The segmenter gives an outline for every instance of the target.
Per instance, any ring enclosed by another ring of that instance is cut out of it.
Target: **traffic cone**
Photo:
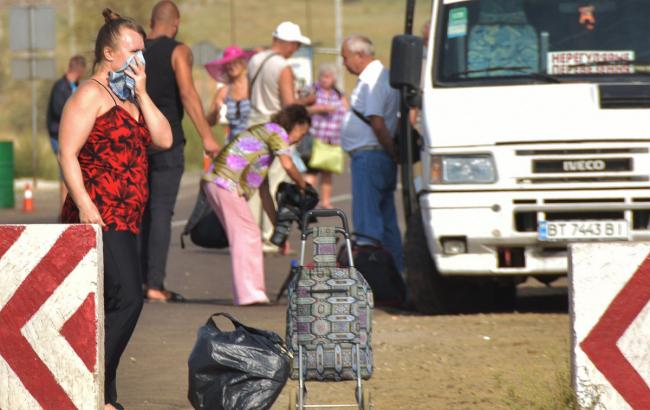
[[[25,185],[24,193],[23,206],[22,212],[29,213],[33,211],[33,196],[31,184],[28,181]]]

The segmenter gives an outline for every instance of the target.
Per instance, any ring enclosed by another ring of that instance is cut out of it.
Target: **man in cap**
[[[250,122],[248,126],[268,122],[272,116],[286,106],[297,103],[302,104],[303,100],[297,100],[294,85],[294,74],[288,60],[302,45],[311,45],[310,39],[302,34],[299,25],[286,21],[279,24],[273,34],[272,48],[258,53],[251,58],[248,67],[248,72],[251,106]],[[277,251],[277,247],[269,242],[274,227],[263,211],[259,194],[255,194],[249,201],[249,205],[258,224],[261,227],[265,253]],[[278,161],[274,161],[268,172],[269,184],[271,194],[274,199],[277,187],[286,177],[284,170]]]
[[[288,60],[302,45],[311,45],[310,39],[302,35],[300,28],[297,24],[287,21],[279,24],[273,34],[273,40],[271,48],[256,54],[251,59],[248,66],[248,71],[252,108],[250,125],[268,122],[272,116],[286,106],[296,102],[294,86],[294,75]]]

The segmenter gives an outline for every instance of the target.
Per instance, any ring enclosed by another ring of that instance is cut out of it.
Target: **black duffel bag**
[[[184,237],[189,235],[192,242],[196,245],[205,248],[227,248],[229,245],[226,233],[221,223],[209,204],[202,188],[199,188],[199,192],[197,198],[194,208],[185,226],[180,239],[182,248],[185,249]]]
[[[388,307],[403,308],[406,298],[406,285],[395,264],[392,254],[382,244],[380,240],[363,234],[353,233],[351,237],[352,253],[355,267],[364,277],[372,289],[375,305],[379,307]],[[350,266],[346,247],[342,246],[339,250],[337,260],[339,266]]]
[[[211,316],[206,324],[199,329],[196,343],[188,360],[189,374],[189,383],[188,398],[195,409],[228,410],[270,409],[288,380],[291,368],[291,358],[283,339],[275,333],[246,326],[227,313],[218,313]],[[220,330],[214,320],[218,315],[229,319],[236,328],[229,332]]]

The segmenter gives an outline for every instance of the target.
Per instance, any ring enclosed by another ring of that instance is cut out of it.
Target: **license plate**
[[[627,221],[623,220],[596,221],[590,220],[580,220],[578,221],[540,221],[538,225],[538,239],[542,241],[577,240],[625,240],[629,239],[629,226]]]

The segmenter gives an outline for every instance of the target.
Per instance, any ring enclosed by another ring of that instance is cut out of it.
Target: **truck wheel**
[[[408,286],[410,303],[416,311],[428,314],[442,314],[462,312],[468,310],[468,306],[464,301],[470,302],[466,291],[468,290],[461,281],[441,276],[436,269],[435,263],[430,254],[419,208],[416,208],[409,219],[405,236],[404,255],[407,286]]]

